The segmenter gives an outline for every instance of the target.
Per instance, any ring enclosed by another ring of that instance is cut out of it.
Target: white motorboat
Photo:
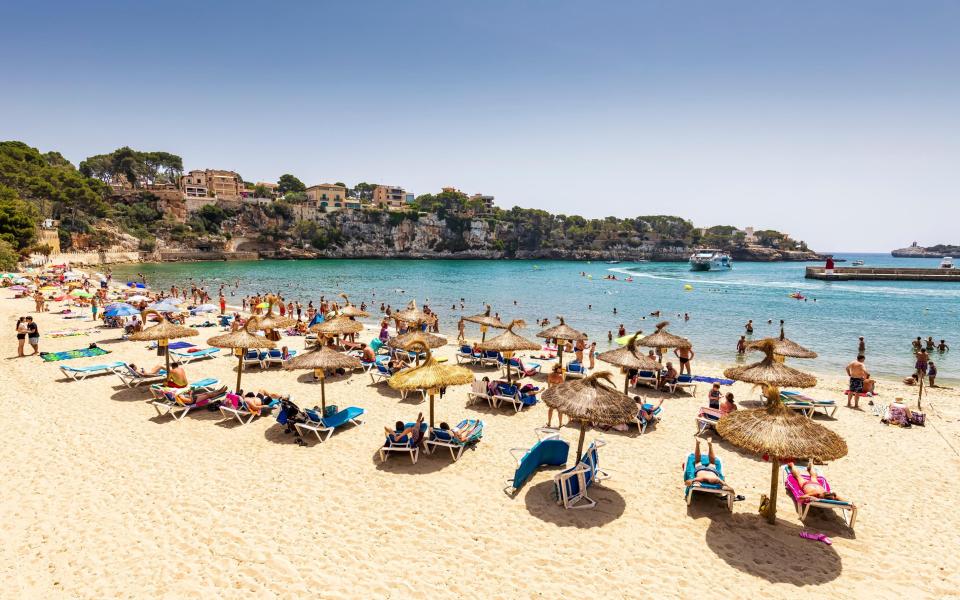
[[[692,271],[726,270],[732,268],[732,259],[724,252],[714,249],[701,249],[692,255],[689,260],[690,267]]]

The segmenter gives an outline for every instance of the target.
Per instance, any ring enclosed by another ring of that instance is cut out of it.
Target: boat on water
[[[605,264],[619,264],[622,262],[618,260],[609,260],[605,262],[607,263]]]
[[[940,268],[945,269],[950,269],[954,268],[952,257],[943,257],[940,264]]]
[[[853,267],[854,266],[862,266],[864,265],[864,261],[862,260],[856,260],[851,263]]]
[[[716,249],[702,249],[691,255],[689,262],[692,271],[726,270],[732,268],[732,260],[728,254]]]

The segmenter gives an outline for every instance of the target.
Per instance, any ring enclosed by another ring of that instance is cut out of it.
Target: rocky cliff
[[[890,254],[895,257],[912,258],[941,258],[945,256],[956,256],[960,255],[960,246],[950,245],[938,245],[930,247],[922,247],[915,245],[909,247],[893,250]]]

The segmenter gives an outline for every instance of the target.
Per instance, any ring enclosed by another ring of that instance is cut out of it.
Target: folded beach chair
[[[462,454],[464,448],[478,443],[482,437],[484,425],[482,420],[465,419],[456,426],[458,430],[476,427],[467,440],[461,440],[454,436],[451,432],[437,428],[432,428],[424,441],[424,448],[427,453],[431,453],[438,448],[448,448],[455,463]]]
[[[127,363],[122,363],[122,366],[117,367],[113,371],[128,388],[133,388],[145,383],[154,383],[165,380],[167,376],[166,370],[161,369],[156,375],[144,376],[134,369]]]
[[[155,408],[159,417],[167,415],[171,416],[177,421],[181,420],[194,408],[201,408],[209,405],[214,402],[222,399],[226,393],[225,387],[223,393],[216,396],[195,402],[191,402],[179,393],[185,391],[181,389],[159,388],[151,388],[154,398],[148,402]]]
[[[679,375],[675,382],[668,384],[669,391],[674,394],[679,389],[692,388],[692,395],[696,395],[697,383],[690,375]]]
[[[696,418],[698,429],[698,434],[702,434],[708,429],[716,429],[716,425],[722,416],[720,410],[707,407],[701,407]]]
[[[509,451],[517,464],[513,478],[506,481],[508,485],[505,491],[514,496],[528,479],[542,466],[561,466],[566,464],[569,451],[569,443],[559,438],[559,430],[548,428],[536,428],[538,442],[529,448],[511,448]]]
[[[648,421],[638,409],[637,420],[638,427],[641,435],[644,434],[646,429],[650,422],[656,422],[660,420],[659,416],[662,412],[662,407],[658,406],[655,410],[652,411],[653,419]],[[653,409],[653,405],[644,403],[642,407],[644,411],[648,412]]]
[[[461,346],[455,356],[456,360],[458,364],[475,364],[479,362],[483,355],[481,352],[473,352],[472,347],[466,344]]]
[[[657,383],[658,381],[656,372],[651,371],[639,371],[636,380],[637,385],[642,384],[647,385],[651,387],[657,387]]]
[[[67,378],[77,381],[81,381],[89,376],[109,373],[113,373],[115,369],[123,367],[125,363],[119,361],[111,363],[82,367],[72,367],[64,365],[58,367]]]
[[[482,380],[475,380],[472,384],[471,390],[468,393],[468,399],[471,401],[479,400],[486,401],[491,408],[495,408],[496,404],[495,398],[488,393],[487,383]]]
[[[287,360],[288,360],[296,355],[296,350],[288,350],[288,358],[285,360],[280,349],[270,349],[267,353],[264,359],[264,367],[277,366],[283,367]]]
[[[395,439],[391,436],[387,436],[383,445],[379,450],[381,462],[385,461],[390,453],[409,453],[412,463],[416,464],[419,456],[419,448],[418,437],[412,437],[409,435],[405,435],[398,439]],[[424,434],[428,428],[427,423],[421,423],[420,436]],[[405,423],[405,427],[411,427],[415,423]]]
[[[809,407],[809,412],[805,411],[806,415],[812,417],[815,411],[819,409],[828,417],[833,417],[839,407],[836,402],[832,400],[818,400],[805,395],[799,392],[789,391],[780,391],[780,397],[784,404],[793,409],[795,404],[798,407]]]
[[[243,398],[237,394],[231,393],[227,393],[219,408],[222,415],[227,418],[233,417],[242,425],[249,424],[255,417],[260,416],[268,412],[281,403],[278,399],[271,399],[269,403],[265,403],[262,409],[258,412],[251,411],[247,406]]]
[[[264,360],[266,357],[266,353],[255,350],[247,350],[243,358],[242,363],[244,368],[254,367],[264,368]]]
[[[588,371],[586,367],[582,364],[578,362],[574,361],[567,364],[565,369],[566,377],[576,377],[581,378],[586,376]]]
[[[335,429],[348,423],[358,426],[364,424],[360,418],[364,413],[364,409],[357,407],[348,407],[326,417],[322,416],[318,409],[304,409],[307,420],[302,423],[298,422],[294,424],[298,434],[302,437],[305,431],[314,433],[320,442],[326,441],[333,433]]]
[[[609,478],[608,474],[599,469],[599,459],[598,448],[606,444],[601,439],[590,444],[577,465],[558,474],[554,477],[555,491],[559,502],[567,509],[592,508],[597,503],[587,496],[587,491],[593,484]]]
[[[785,490],[792,500],[798,515],[801,521],[805,520],[809,513],[810,508],[817,507],[840,511],[842,517],[849,528],[854,529],[857,516],[857,506],[850,502],[838,500],[818,499],[810,499],[798,500],[803,494],[801,483],[794,477],[788,466],[784,466],[782,470]],[[822,474],[815,470],[819,484],[828,492],[832,491],[829,482]],[[804,475],[804,480],[810,479]]]
[[[712,494],[726,501],[727,509],[732,512],[736,493],[731,489],[724,489],[722,485],[716,484],[699,483],[685,487],[685,497],[687,505],[691,504],[695,492],[699,492]],[[683,474],[684,482],[694,479],[696,467],[695,462],[695,453],[690,453],[686,461]],[[715,465],[718,475],[721,480],[725,481],[721,460],[718,456],[715,460]],[[705,466],[709,465],[709,456],[701,454],[701,464]]]
[[[214,358],[222,349],[210,347],[194,352],[170,351],[171,355],[176,357],[178,361],[182,362],[184,364],[188,364],[193,361],[208,358]]]

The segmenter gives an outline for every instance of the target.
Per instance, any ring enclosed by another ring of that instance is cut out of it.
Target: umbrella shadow
[[[152,398],[148,388],[142,387],[134,387],[118,386],[113,388],[117,391],[110,396],[112,400],[128,402],[133,401],[137,401],[146,402]]]
[[[437,472],[454,464],[454,462],[446,451],[442,453],[438,451],[428,455],[421,446],[418,459],[416,464],[412,463],[407,453],[387,453],[386,460],[380,461],[379,447],[373,454],[371,460],[378,471],[401,475],[420,475]],[[393,457],[389,454],[398,454]]]
[[[557,503],[553,480],[548,480],[530,487],[526,492],[524,498],[526,508],[531,515],[541,520],[562,527],[574,527],[580,529],[586,529],[605,525],[619,518],[625,512],[625,500],[621,494],[612,488],[596,484],[589,488],[588,495],[597,503],[594,508],[582,510],[570,510]]]
[[[714,519],[706,531],[706,545],[720,558],[734,568],[772,583],[786,583],[798,586],[818,585],[835,580],[842,573],[842,561],[836,550],[831,546],[818,541],[803,538],[798,535],[804,529],[779,519],[775,525],[770,525],[760,514],[732,514],[727,519]]]

